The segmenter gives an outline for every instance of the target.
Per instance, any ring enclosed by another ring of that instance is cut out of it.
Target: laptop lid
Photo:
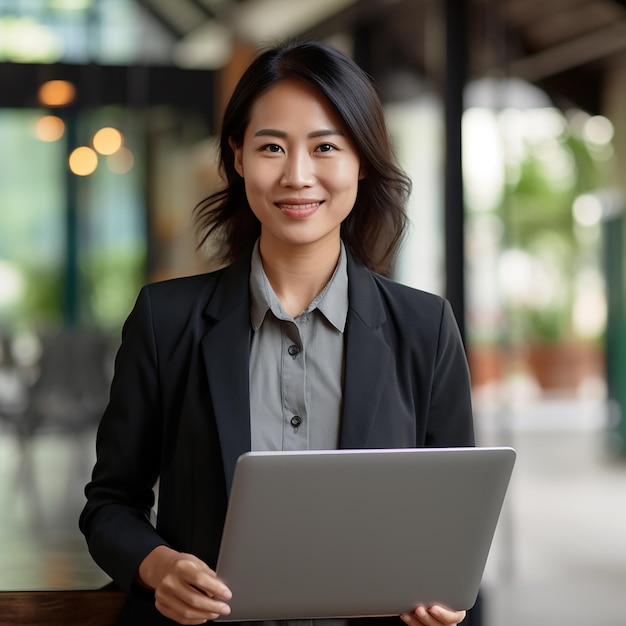
[[[301,452],[252,452],[242,455],[237,462],[217,566],[217,575],[232,589],[231,614],[219,621],[345,617],[395,615],[411,611],[419,604],[438,603],[459,611],[474,605],[515,459],[513,448],[428,448],[424,449],[305,451]]]

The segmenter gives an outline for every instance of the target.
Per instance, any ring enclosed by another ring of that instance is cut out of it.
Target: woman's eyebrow
[[[322,130],[315,131],[308,134],[309,139],[310,138],[322,137],[327,136],[342,136],[345,134],[337,129],[320,129]]]
[[[283,131],[275,129],[260,129],[254,133],[254,137],[270,136],[284,139],[288,137],[287,133]],[[320,129],[312,132],[307,135],[308,138],[312,138],[328,136],[342,136],[345,134],[337,129]]]
[[[287,132],[271,129],[260,129],[254,133],[254,137],[268,136],[282,138],[287,138]]]

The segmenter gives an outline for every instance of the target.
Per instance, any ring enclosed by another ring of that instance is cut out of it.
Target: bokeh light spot
[[[98,164],[98,158],[96,152],[90,148],[83,146],[84,147],[79,147],[72,151],[69,158],[69,166],[71,171],[75,174],[81,176],[87,176],[94,172]]]
[[[59,107],[66,106],[72,102],[77,94],[74,86],[71,82],[63,80],[51,80],[41,85],[38,95],[42,105],[50,107]]]
[[[39,140],[47,142],[53,142],[58,140],[63,136],[65,129],[65,124],[59,117],[50,115],[40,117],[35,124],[35,135]]]
[[[123,136],[117,129],[110,127],[104,127],[96,132],[93,138],[93,144],[96,151],[103,155],[111,155],[120,149],[123,143]]]
[[[122,174],[127,173],[133,167],[134,159],[132,152],[124,147],[122,147],[113,154],[107,157],[107,166],[113,173]]]

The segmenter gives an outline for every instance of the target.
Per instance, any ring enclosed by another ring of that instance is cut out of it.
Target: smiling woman
[[[386,274],[403,238],[406,221],[405,205],[412,183],[395,163],[381,105],[373,86],[365,73],[346,56],[331,48],[305,42],[296,45],[287,44],[279,55],[268,50],[245,73],[232,96],[224,115],[220,145],[221,163],[227,186],[198,205],[196,216],[205,240],[219,231],[224,237],[221,253],[224,261],[233,261],[248,249],[261,232],[261,223],[251,211],[246,191],[247,171],[243,179],[239,161],[253,139],[256,147],[281,154],[289,169],[281,173],[284,184],[295,174],[309,176],[311,172],[292,170],[301,167],[300,154],[273,140],[295,140],[294,130],[287,138],[286,114],[291,116],[291,125],[307,123],[307,149],[316,156],[309,163],[328,160],[346,163],[345,155],[352,154],[359,165],[352,174],[357,194],[341,225],[341,236],[348,246],[367,267]],[[289,93],[290,103],[283,102],[281,96]],[[253,133],[248,124],[249,120],[256,125]]]
[[[248,450],[300,450],[471,446],[474,442],[468,368],[463,347],[450,305],[444,299],[400,285],[377,273],[387,271],[405,231],[405,203],[411,184],[394,161],[379,99],[368,78],[348,57],[327,46],[313,42],[285,44],[260,55],[243,75],[225,111],[220,144],[226,187],[203,202],[196,211],[202,239],[215,238],[226,267],[207,274],[146,285],[126,323],[107,409],[99,427],[97,460],[80,523],[95,561],[130,595],[118,624],[198,624],[230,614],[229,600],[235,592],[214,574],[236,460]],[[460,623],[466,612],[432,604],[400,616],[410,626],[443,626]],[[361,622],[365,626],[396,626],[398,616]],[[149,520],[157,477],[159,481],[156,527]],[[349,626],[351,620],[342,618],[334,626]]]
[[[339,236],[341,224],[350,213],[356,200],[360,176],[360,161],[359,156],[340,119],[327,101],[313,88],[294,81],[283,81],[261,96],[252,107],[250,120],[241,146],[233,145],[235,153],[235,168],[243,179],[250,208],[261,224],[261,256],[265,258],[270,250],[293,254],[294,245],[301,253],[310,254],[316,248],[325,252],[322,257],[329,261],[324,283],[329,279],[339,253]],[[318,285],[313,297],[321,290],[322,285]]]
[[[246,196],[252,212],[261,224],[260,251],[266,272],[286,312],[294,317],[305,309],[329,280],[334,270],[339,253],[341,225],[351,212],[356,201],[361,174],[360,159],[343,123],[326,99],[314,88],[296,81],[286,80],[279,83],[258,98],[251,109],[250,120],[241,145],[232,144],[235,155],[235,168],[244,181]],[[278,265],[293,265],[294,259],[314,256],[318,259],[319,278],[297,293],[288,289],[278,277]]]

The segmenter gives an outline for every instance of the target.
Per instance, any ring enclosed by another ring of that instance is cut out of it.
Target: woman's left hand
[[[401,615],[402,620],[410,626],[452,626],[458,624],[464,620],[466,616],[466,611],[453,611],[438,605],[434,605],[427,607],[419,605],[413,613]]]

